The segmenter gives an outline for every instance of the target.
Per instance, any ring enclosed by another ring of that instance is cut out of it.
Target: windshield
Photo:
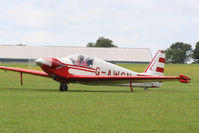
[[[93,65],[93,58],[89,56],[81,54],[78,54],[69,56],[68,57],[72,62],[75,66],[76,65],[87,67],[92,67]]]

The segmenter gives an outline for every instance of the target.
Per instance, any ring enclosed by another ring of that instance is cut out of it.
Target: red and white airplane
[[[183,83],[189,83],[191,79],[188,77],[183,75],[175,76],[163,76],[164,71],[165,57],[165,53],[162,51],[158,51],[154,58],[152,60],[143,73],[138,73],[116,65],[107,62],[94,57],[91,57],[87,55],[80,54],[68,56],[67,58],[40,58],[35,61],[38,66],[40,66],[43,71],[39,71],[8,67],[0,66],[0,70],[1,69],[20,72],[21,85],[23,85],[22,74],[25,73],[42,76],[53,78],[56,81],[60,82],[59,91],[67,91],[68,89],[67,84],[72,83],[77,83],[89,85],[105,85],[130,86],[132,93],[133,91],[133,87],[142,87],[146,89],[154,87],[160,87],[163,81],[179,81]]]

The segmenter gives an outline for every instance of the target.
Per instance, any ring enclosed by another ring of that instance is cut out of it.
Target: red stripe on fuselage
[[[74,69],[84,71],[90,72],[94,73],[96,71],[84,69],[73,67],[69,67],[69,69]]]
[[[96,70],[93,68],[82,66],[77,65],[65,64],[65,65],[69,66],[73,66],[78,67],[83,69],[84,68],[85,69]]]

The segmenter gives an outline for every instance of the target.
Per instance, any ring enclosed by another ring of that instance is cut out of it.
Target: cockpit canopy
[[[87,67],[92,67],[93,65],[94,59],[91,57],[87,55],[81,54],[74,54],[76,55],[71,55],[67,57],[72,61],[73,65],[77,65]]]

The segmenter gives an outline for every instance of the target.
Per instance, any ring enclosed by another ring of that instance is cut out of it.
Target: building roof
[[[56,46],[23,46],[5,45],[1,45],[0,48],[0,58],[25,59],[33,59],[45,57],[66,57],[70,55],[79,53],[84,54],[86,54],[95,57],[108,61],[135,62],[150,62],[151,58],[152,58],[150,50],[147,48],[104,48],[84,47],[76,47]]]

